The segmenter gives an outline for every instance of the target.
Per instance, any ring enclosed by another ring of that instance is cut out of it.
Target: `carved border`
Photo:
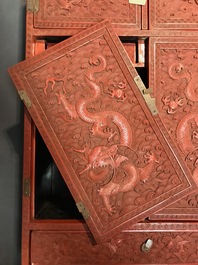
[[[146,4],[141,7],[142,13],[142,19],[141,23],[142,25],[141,29],[146,30],[148,29],[149,13],[148,15],[149,9],[149,1],[146,1]]]
[[[172,29],[197,29],[198,27],[198,22],[193,21],[192,19],[188,19],[187,21],[184,21],[184,19],[171,19],[167,21],[159,16],[157,15],[160,14],[160,1],[163,1],[161,0],[151,0],[153,1],[149,1],[149,19],[150,17],[149,24],[149,28],[152,29],[167,29],[165,28]]]
[[[94,245],[89,233],[71,231],[67,232],[63,231],[56,232],[52,231],[33,231],[31,235],[31,262],[38,265],[44,264],[45,265],[51,264],[60,265],[67,263],[75,265],[80,264],[124,264],[122,265],[139,264],[145,265],[152,264],[197,264],[198,259],[197,248],[197,241],[198,235],[197,230],[192,231],[158,231],[124,231],[108,242],[98,245]],[[152,241],[152,246],[148,252],[142,252],[142,246],[148,239]]]
[[[62,28],[63,28],[67,29],[71,31],[72,29],[76,30],[77,28],[82,30],[102,21],[103,20],[108,18],[106,17],[97,18],[93,17],[89,18],[83,17],[63,17],[62,19],[59,17],[55,17],[49,18],[45,16],[44,11],[45,6],[45,2],[44,0],[40,0],[40,7],[38,12],[34,14],[34,27],[37,28],[47,28],[56,30]],[[141,10],[140,6],[136,5],[131,5],[129,4],[127,0],[126,0],[126,4],[128,4],[129,6],[129,13],[130,11],[129,17],[128,17],[124,19],[114,18],[110,18],[112,23],[115,28],[126,29],[126,33],[123,35],[127,35],[129,29],[133,28],[140,29],[141,27]]]

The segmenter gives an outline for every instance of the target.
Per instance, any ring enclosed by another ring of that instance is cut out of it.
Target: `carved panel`
[[[167,0],[168,1],[160,0],[154,0],[149,2],[149,15],[150,19],[149,21],[150,25],[149,25],[151,30],[152,28],[159,29],[165,28],[174,29],[180,29],[187,28],[189,29],[198,28],[198,1],[196,0],[173,0],[175,1]]]
[[[164,232],[129,232],[121,233],[109,242],[107,243],[94,246],[91,242],[90,235],[82,232],[62,232],[33,232],[31,242],[31,264],[40,265],[87,264],[120,264],[118,265],[142,264],[197,264],[198,260],[198,251],[197,247],[198,237],[198,232],[172,232],[168,231]],[[141,246],[149,239],[153,240],[153,244],[149,252],[145,253],[141,250]]]
[[[145,88],[118,38],[107,21],[87,30],[76,36],[56,45],[50,49],[10,69],[10,73],[21,97],[24,101],[32,117],[74,197],[93,234],[98,241],[105,240],[133,223],[141,220],[170,203],[192,191],[196,187],[185,166],[161,122],[158,115],[153,117],[145,102],[153,107],[152,98],[146,93]]]
[[[34,27],[39,28],[51,28],[58,29],[56,28],[79,29],[84,29],[89,27],[95,23],[100,22],[105,19],[110,19],[113,24],[115,28],[122,30],[123,34],[128,36],[130,28],[136,28],[140,29],[141,25],[140,18],[140,6],[136,5],[131,5],[128,0],[114,1],[116,0],[100,0],[96,1],[92,0],[47,0],[40,0],[39,12],[34,14]]]
[[[159,38],[150,40],[150,73],[149,77],[150,81],[150,87],[153,88],[157,106],[160,116],[170,135],[178,146],[183,157],[197,184],[198,184],[198,101],[198,70],[197,66],[198,62],[198,39],[170,38]],[[196,192],[179,201],[151,218],[166,219],[174,218],[187,219],[197,219],[198,209],[198,193]],[[154,59],[158,57],[158,61]]]
[[[141,10],[142,25],[141,29],[148,29],[148,13],[149,1],[146,1],[145,6],[144,4],[141,8],[142,12]]]

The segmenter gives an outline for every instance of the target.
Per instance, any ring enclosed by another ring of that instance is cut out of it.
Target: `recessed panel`
[[[184,160],[190,171],[196,183],[198,184],[198,74],[198,38],[150,38],[150,55],[149,78],[150,82],[149,86],[153,89],[153,93],[156,99],[156,103],[161,119],[170,135],[177,145]],[[198,208],[198,193],[196,192],[184,198],[150,218],[159,219],[192,219],[197,220]]]
[[[142,230],[136,231],[132,229],[123,232],[113,238],[110,242],[101,244],[94,246],[90,240],[91,236],[83,231],[83,229],[74,232],[68,231],[61,231],[57,232],[49,231],[33,231],[31,235],[31,261],[33,264],[44,265],[60,265],[71,264],[75,265],[80,264],[95,265],[108,264],[113,265],[118,264],[125,265],[140,264],[144,265],[155,264],[172,264],[195,265],[197,264],[198,256],[195,250],[196,248],[198,238],[197,227],[191,223],[184,224],[180,223],[175,224],[176,229],[173,233],[174,224],[164,223],[159,224],[155,223],[150,225],[151,229],[147,230],[147,224],[143,223],[142,225]],[[144,244],[148,245],[148,250],[144,252]],[[186,230],[190,228],[192,231]]]
[[[149,25],[150,29],[185,29],[197,29],[198,27],[198,1],[196,0],[187,1],[177,0],[172,1],[170,0],[165,1],[161,0],[153,0],[149,2]]]
[[[57,0],[40,0],[39,7],[39,11],[34,14],[34,27],[39,28],[48,28],[52,29],[65,28],[70,30],[70,32],[74,31],[78,29],[81,30],[87,28],[96,23],[100,22],[105,19],[110,19],[114,27],[121,33],[118,35],[129,35],[130,29],[136,28],[141,29],[141,18],[140,14],[141,8],[139,5],[129,4],[129,0],[114,1],[98,0],[100,1],[88,0],[83,0],[77,1],[73,0],[69,1]]]

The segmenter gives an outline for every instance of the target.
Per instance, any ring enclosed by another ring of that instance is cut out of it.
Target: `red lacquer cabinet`
[[[26,36],[26,60],[9,70],[21,98],[25,102],[24,127],[23,198],[22,249],[22,265],[110,264],[198,264],[197,242],[198,238],[198,197],[197,193],[198,163],[198,64],[197,1],[148,1],[142,6],[124,1],[65,0],[27,0]]]

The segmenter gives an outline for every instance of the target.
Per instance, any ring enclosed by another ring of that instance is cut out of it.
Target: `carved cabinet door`
[[[194,180],[198,185],[198,74],[198,38],[187,38],[177,37],[161,38],[150,38],[150,53],[149,67],[150,71],[149,75],[150,85],[153,89],[153,95],[156,99],[156,103],[159,115],[169,134],[178,147],[182,157],[191,173]],[[197,220],[198,208],[198,194],[197,191],[180,200],[151,217],[153,219],[164,219]],[[154,59],[158,57],[158,61]]]
[[[167,29],[187,29],[185,30],[192,29],[197,29],[198,27],[198,1],[196,0],[184,1],[186,0],[173,0],[175,1],[169,0],[152,0],[150,1],[149,2],[149,28],[152,29],[160,29],[158,30]]]
[[[137,73],[119,39],[108,21],[104,21],[88,29],[13,67],[9,71],[21,98],[24,102],[54,159],[76,202],[77,206],[87,223],[95,238],[99,242],[107,240],[114,235],[149,216],[162,208],[195,190],[196,186],[190,173],[164,126],[161,120],[154,102]],[[178,98],[178,106],[184,104],[182,100]],[[169,70],[174,76],[174,68],[174,66]],[[188,70],[189,78],[193,77]],[[196,115],[191,119],[196,121]]]
[[[100,22],[105,19],[110,19],[119,36],[120,35],[130,35],[131,29],[141,29],[141,7],[137,5],[130,4],[128,0],[113,1],[99,0],[98,1],[92,0],[72,0],[68,1],[60,0],[38,0],[34,1],[29,1],[29,6],[27,6],[27,10],[33,10],[34,14],[34,28],[51,29],[51,34],[56,33],[57,36],[57,29],[64,29],[70,33],[65,35],[72,35],[75,33],[87,28],[96,23]],[[34,6],[32,3],[34,2]]]

